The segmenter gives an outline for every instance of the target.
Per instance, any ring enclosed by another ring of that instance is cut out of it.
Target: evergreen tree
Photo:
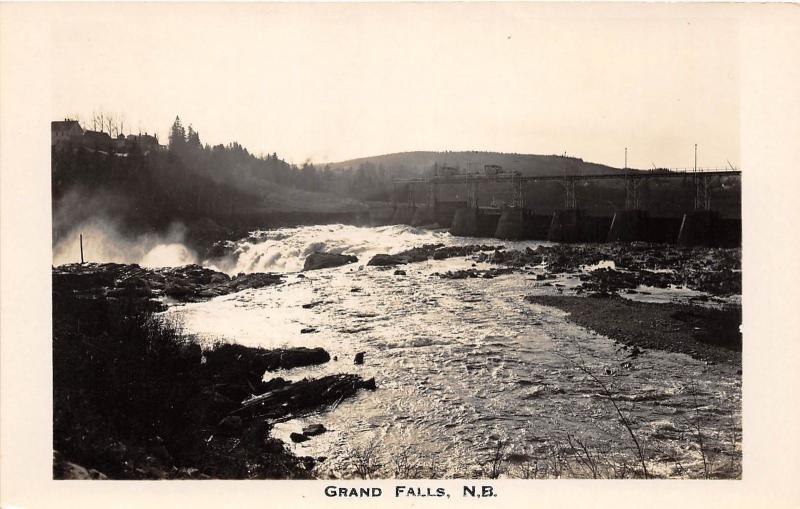
[[[200,140],[199,133],[195,131],[190,124],[187,131],[186,142],[189,148],[194,149],[198,149],[198,150],[202,148],[202,144]]]
[[[178,115],[175,120],[170,131],[169,140],[169,151],[179,152],[183,150],[186,144],[186,133]]]

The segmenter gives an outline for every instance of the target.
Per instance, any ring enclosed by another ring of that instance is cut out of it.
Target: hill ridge
[[[397,152],[356,158],[335,162],[325,163],[325,167],[341,171],[355,171],[362,167],[378,167],[387,172],[400,175],[432,173],[434,165],[446,165],[475,171],[482,169],[483,165],[499,165],[509,171],[518,171],[525,175],[536,175],[564,173],[569,174],[578,174],[615,173],[624,170],[622,168],[586,161],[579,157],[569,155],[547,154],[529,154],[513,152],[500,152],[475,150],[453,151],[420,151]],[[634,167],[628,170],[643,171]]]

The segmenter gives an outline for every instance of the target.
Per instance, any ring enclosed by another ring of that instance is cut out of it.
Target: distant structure
[[[108,133],[102,131],[84,130],[77,120],[68,119],[61,121],[51,121],[51,146],[58,149],[82,147],[89,150],[113,153],[121,156],[128,155],[135,147],[145,154],[150,151],[167,149],[159,143],[157,137],[146,133],[137,135],[131,134],[127,135],[119,134],[116,138],[112,138]]]
[[[442,166],[437,168],[436,172],[436,176],[441,176],[443,177],[448,176],[455,176],[460,174],[462,172],[459,168],[448,166]]]
[[[73,141],[71,142],[79,141],[84,134],[84,131],[77,120],[65,119],[62,121],[55,121],[51,122],[51,146],[61,145]]]
[[[83,145],[87,148],[109,152],[113,150],[113,139],[106,133],[97,131],[85,130],[83,136],[82,141]]]
[[[484,165],[484,174],[488,176],[499,175],[504,173],[502,166],[493,164]]]
[[[128,150],[135,145],[139,147],[141,151],[145,153],[151,150],[159,150],[165,148],[159,144],[158,140],[154,135],[145,134],[136,135],[130,134],[126,137],[126,141]]]

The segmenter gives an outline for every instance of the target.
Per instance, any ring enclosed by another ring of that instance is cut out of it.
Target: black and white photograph
[[[706,480],[712,490],[734,489],[765,464],[745,416],[796,411],[796,333],[748,329],[748,306],[772,301],[748,282],[749,260],[765,243],[746,233],[764,223],[788,236],[769,239],[780,250],[797,241],[796,216],[780,218],[767,197],[746,198],[766,178],[777,189],[793,185],[746,153],[754,144],[745,125],[772,86],[746,63],[755,33],[772,31],[777,44],[798,36],[780,14],[795,15],[796,6],[669,3],[115,3],[4,5],[4,82],[19,63],[43,54],[42,81],[5,86],[4,127],[8,135],[10,92],[43,95],[34,131],[43,163],[27,168],[3,161],[4,197],[14,193],[15,212],[34,208],[45,218],[35,228],[46,247],[33,254],[3,235],[3,322],[10,319],[7,251],[36,265],[44,301],[36,301],[45,355],[34,362],[43,372],[46,435],[36,442],[37,457],[46,459],[46,478],[60,486],[115,486],[114,481],[168,481],[157,486],[204,486],[218,480],[281,481],[274,490],[303,479],[308,503],[442,503],[525,504],[520,494],[564,480],[652,481],[677,492]],[[773,378],[788,396],[750,397],[746,391],[763,383],[770,365],[747,360],[763,344],[775,360]],[[34,173],[43,203],[32,203],[6,179]],[[796,425],[787,421],[773,446],[797,461]],[[35,47],[18,45],[35,10],[43,21]],[[797,488],[784,487],[764,507],[790,507],[799,502]],[[797,101],[785,105],[785,122],[796,121]],[[784,281],[797,283],[797,266],[785,266]],[[762,257],[758,274],[782,270]],[[3,331],[3,347],[26,340]],[[21,447],[6,426],[2,443]],[[25,396],[6,381],[3,395]],[[3,507],[35,507],[6,498]],[[797,139],[784,141],[796,156]],[[748,404],[769,405],[751,414]]]

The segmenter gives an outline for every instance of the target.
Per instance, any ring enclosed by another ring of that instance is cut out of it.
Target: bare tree
[[[581,439],[574,435],[567,433],[566,438],[573,455],[591,474],[594,479],[599,478],[599,469],[597,459],[590,451]]]
[[[497,479],[503,472],[504,456],[503,452],[505,444],[502,440],[498,440],[487,463],[489,468],[488,469],[487,476],[491,479]]]
[[[705,441],[705,435],[703,431],[703,420],[699,410],[700,408],[698,397],[699,392],[699,388],[695,380],[692,380],[689,385],[688,394],[692,397],[693,411],[693,416],[686,421],[693,431],[695,436],[694,437],[697,443],[702,462],[704,478],[708,479],[711,474],[711,467],[709,459],[707,455],[707,449]]]
[[[368,479],[378,471],[382,466],[377,457],[377,452],[379,441],[375,440],[364,446],[355,446],[350,448],[349,455],[350,462],[354,468],[357,475],[363,479]]]
[[[398,451],[392,455],[391,460],[392,472],[395,479],[409,479],[418,477],[419,470],[412,459],[412,449],[409,447],[403,447]]]

